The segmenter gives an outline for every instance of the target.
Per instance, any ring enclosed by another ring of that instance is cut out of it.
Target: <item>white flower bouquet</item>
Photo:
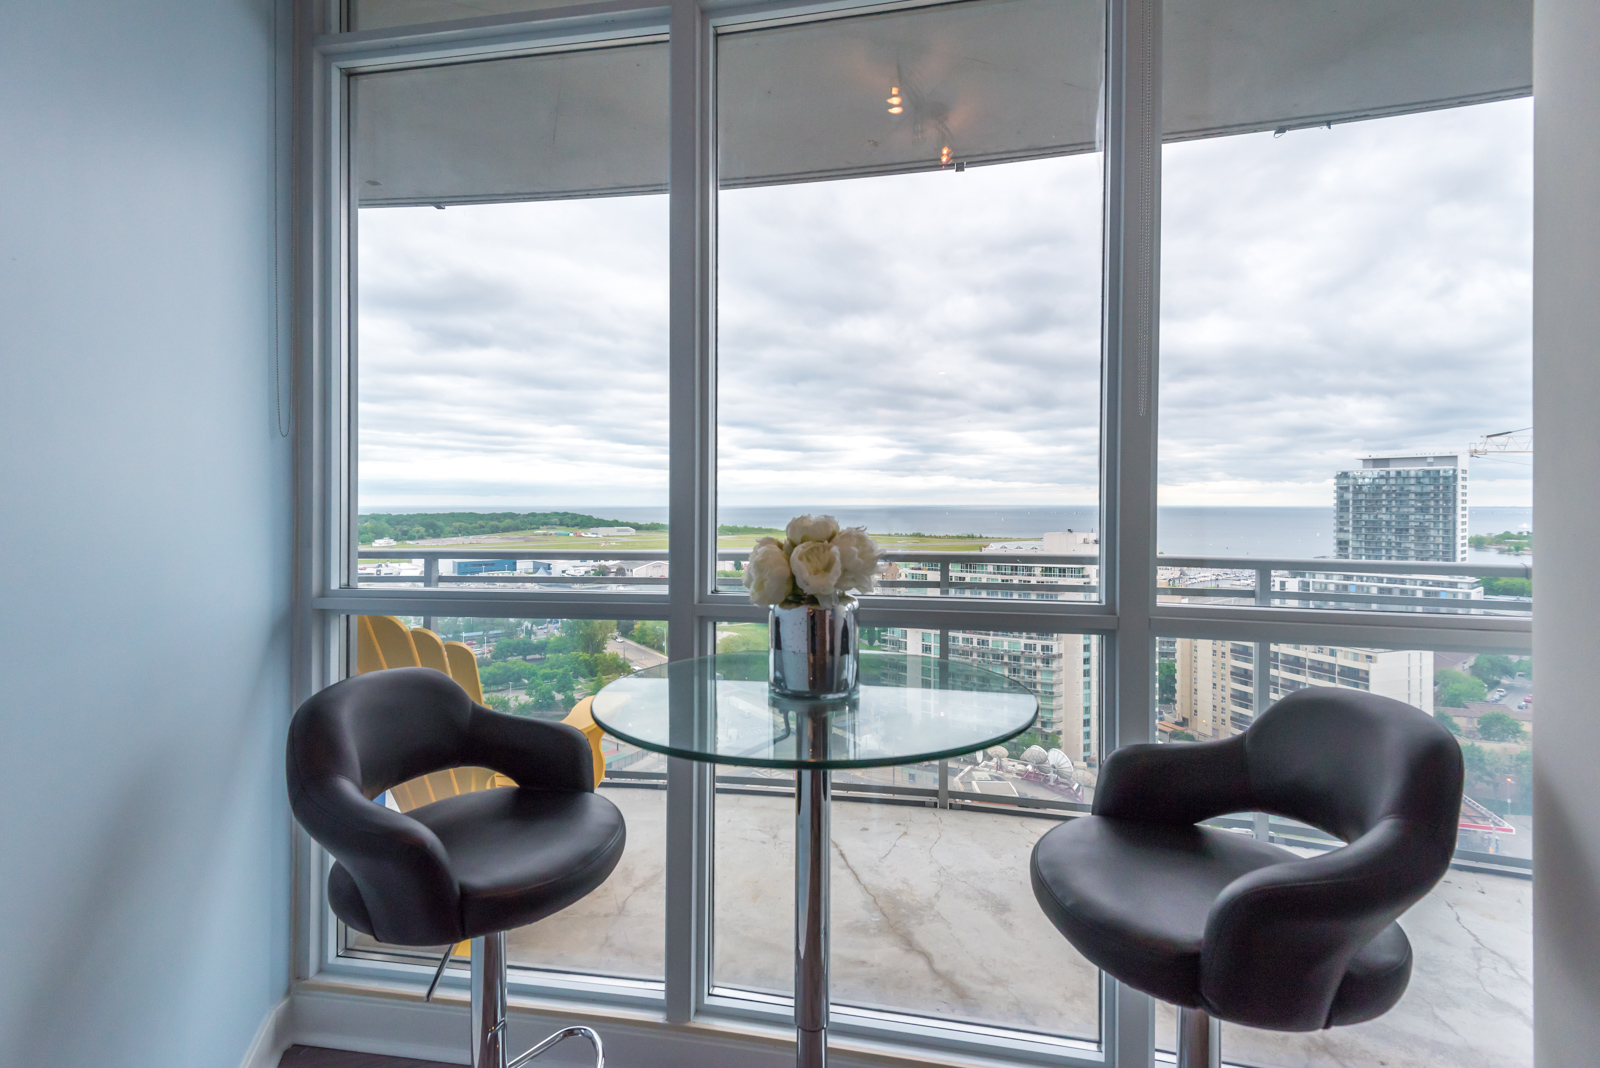
[[[802,515],[788,522],[785,539],[762,537],[752,549],[743,580],[753,603],[764,605],[791,605],[814,604],[831,607],[848,598],[849,591],[870,592],[879,560],[880,548],[861,526],[841,529],[834,517]]]

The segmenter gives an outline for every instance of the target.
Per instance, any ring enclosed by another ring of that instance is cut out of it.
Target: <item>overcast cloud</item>
[[[1333,473],[1365,452],[1443,446],[1530,424],[1531,102],[1521,101],[1316,130],[1169,145],[1164,169],[1161,472],[1164,504],[1331,504]],[[1081,156],[987,168],[724,192],[719,205],[719,482],[723,503],[1092,504],[1097,496],[1101,221],[1099,158]],[[363,506],[661,506],[667,499],[667,222],[664,196],[362,212],[360,240],[360,498]],[[1474,504],[1526,504],[1530,457],[1473,462]]]

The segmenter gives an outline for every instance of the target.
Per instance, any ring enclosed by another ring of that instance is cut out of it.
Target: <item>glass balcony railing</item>
[[[1527,617],[1532,613],[1532,564],[1502,564],[1162,555],[1157,566],[1158,601],[1165,604],[1246,605],[1310,609],[1365,610]],[[550,589],[620,592],[663,592],[669,580],[667,549],[475,550],[397,547],[359,549],[357,586]],[[979,597],[1030,600],[1090,602],[1100,599],[1099,558],[1096,553],[1052,554],[1029,552],[926,552],[909,550],[884,552],[874,592],[883,596]],[[717,591],[742,591],[742,572],[749,549],[718,549]]]
[[[1488,564],[1459,562],[1385,561],[1337,559],[1267,559],[1251,557],[1160,556],[1157,569],[1157,601],[1164,604],[1248,605],[1310,609],[1365,610],[1530,617],[1532,609],[1532,564]]]

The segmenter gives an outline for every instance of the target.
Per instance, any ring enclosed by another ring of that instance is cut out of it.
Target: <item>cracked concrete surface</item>
[[[1532,1064],[1532,1006],[1531,881],[1452,869],[1433,892],[1400,918],[1415,953],[1413,972],[1407,992],[1394,1010],[1370,1023],[1313,1033],[1284,1034],[1228,1025],[1223,1026],[1223,1057],[1229,1063],[1276,1068],[1320,1068],[1349,1065],[1364,1068],[1515,1068]],[[1158,1006],[1157,1027],[1158,1045],[1171,1050],[1176,1024],[1174,1011]]]
[[[1034,902],[1026,865],[1033,844],[1054,822],[1036,818],[835,800],[832,815],[832,975],[834,999],[840,1002],[1094,1038],[1098,1014],[1098,974],[1054,930]],[[1433,893],[1401,919],[1415,951],[1413,979],[1399,1007],[1375,1022],[1312,1034],[1281,1034],[1224,1026],[1224,1057],[1229,1063],[1269,1068],[1514,1068],[1532,1063],[1531,881],[1453,870]],[[716,798],[715,983],[787,994],[793,987],[793,798],[723,793]],[[628,819],[628,850],[606,885],[565,912],[509,936],[511,962],[659,980],[663,970],[665,793],[657,790],[603,788]],[[1176,1014],[1157,1006],[1157,1045],[1171,1049]]]

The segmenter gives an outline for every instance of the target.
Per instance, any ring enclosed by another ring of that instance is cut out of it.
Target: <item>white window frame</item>
[[[922,6],[857,0],[611,0],[537,12],[361,32],[342,32],[337,0],[309,0],[295,8],[295,296],[297,520],[293,650],[297,702],[346,674],[346,614],[467,615],[666,620],[674,660],[712,652],[716,621],[761,621],[766,612],[739,595],[716,592],[715,34],[719,28],[780,18]],[[506,56],[602,41],[659,39],[667,35],[670,83],[669,582],[664,593],[364,589],[354,587],[354,349],[352,215],[345,132],[349,74],[464,57]],[[1100,602],[1026,602],[965,598],[875,597],[860,609],[864,625],[939,629],[943,654],[950,629],[1094,634],[1102,638],[1102,751],[1153,738],[1156,636],[1256,642],[1259,665],[1269,643],[1473,651],[1531,651],[1531,621],[1520,618],[1157,603],[1155,555],[1160,205],[1161,0],[1106,0]],[[677,759],[668,762],[665,982],[643,983],[515,969],[513,993],[619,1009],[654,1009],[667,1023],[712,1025],[719,1019],[787,1024],[789,1000],[711,992],[713,768]],[[1038,1064],[1151,1068],[1155,1041],[1153,999],[1102,976],[1101,1045],[842,1007],[833,1010],[833,1033],[871,1040],[916,1062],[918,1050],[941,1049]],[[296,827],[295,973],[303,981],[421,988],[429,976],[418,963],[340,957],[337,925],[324,898],[327,857]],[[1257,712],[1263,705],[1268,672],[1257,670]]]

